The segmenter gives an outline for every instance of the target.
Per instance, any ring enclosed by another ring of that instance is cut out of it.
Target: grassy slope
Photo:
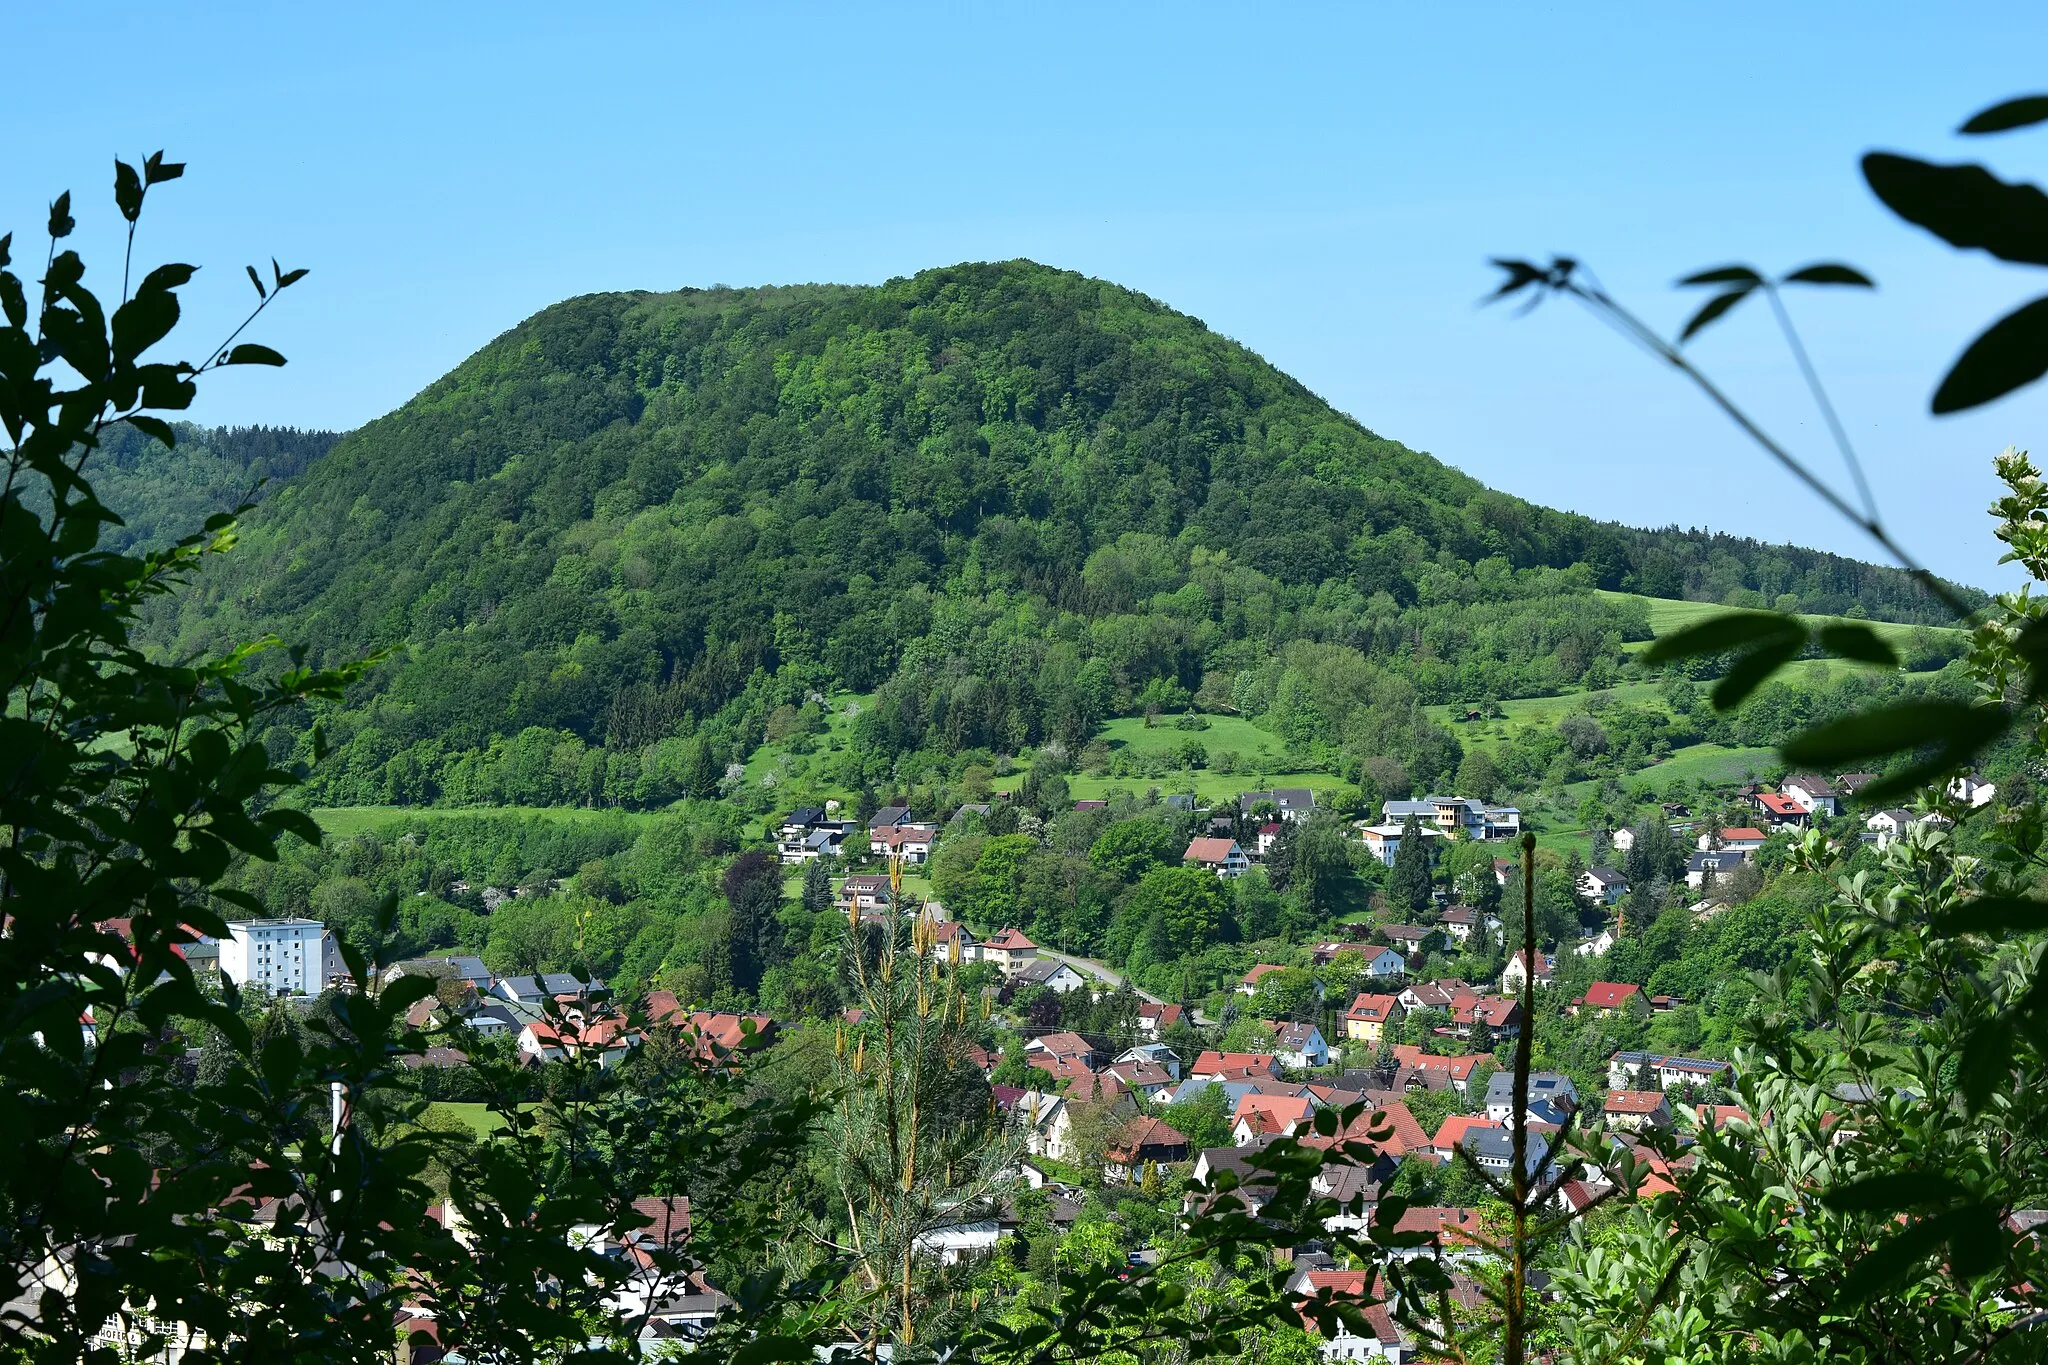
[[[1112,748],[1137,753],[1168,753],[1190,738],[1200,740],[1214,761],[1219,754],[1235,753],[1239,760],[1235,772],[1223,773],[1212,767],[1200,770],[1182,769],[1159,777],[1071,776],[1068,783],[1075,799],[1101,799],[1113,790],[1142,793],[1155,786],[1165,795],[1194,791],[1201,800],[1233,797],[1241,792],[1276,786],[1295,786],[1327,791],[1341,784],[1333,773],[1296,768],[1281,739],[1244,718],[1210,714],[1208,728],[1195,731],[1178,730],[1170,717],[1147,729],[1142,716],[1111,719],[1095,737]]]
[[[509,806],[467,807],[347,806],[313,808],[310,813],[326,834],[343,839],[420,819],[511,816],[538,819],[584,821],[624,818],[635,822],[653,820],[659,813],[608,808]]]
[[[1647,608],[1652,631],[1660,635],[1736,609],[1711,603],[1655,598],[1606,590],[1596,590],[1597,595],[1614,600],[1633,600],[1642,602]],[[1915,629],[1928,629],[1946,633],[1961,633],[1952,627],[1921,627],[1871,620],[1859,623],[1869,626],[1882,638],[1898,647],[1906,645]],[[1818,626],[1849,621],[1845,617],[1803,616],[1808,625]],[[1647,647],[1648,642],[1630,642],[1623,647],[1632,653]]]
[[[809,755],[789,754],[785,743],[763,743],[752,752],[745,765],[745,781],[749,787],[761,785],[762,779],[772,773],[777,775],[777,784],[804,801],[835,799],[851,804],[857,794],[841,785],[812,775],[838,744],[842,747],[849,737],[854,717],[846,711],[850,703],[863,709],[870,703],[870,695],[839,691],[828,698],[830,710],[824,735],[814,737],[815,748]],[[783,801],[784,805],[801,804],[797,799]]]

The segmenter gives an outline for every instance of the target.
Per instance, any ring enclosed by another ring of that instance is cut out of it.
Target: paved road
[[[1041,946],[1038,950],[1042,956],[1065,963],[1084,975],[1091,975],[1104,982],[1113,990],[1126,984],[1126,977],[1104,962],[1062,953]],[[1130,982],[1131,989],[1145,1002],[1156,1004],[1168,1003]],[[1206,1026],[1211,1021],[1199,1011],[1191,1011],[1194,1024]]]

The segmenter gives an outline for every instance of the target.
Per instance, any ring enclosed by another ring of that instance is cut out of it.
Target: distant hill
[[[1544,508],[1503,494],[1363,426],[1199,321],[1115,285],[1020,261],[936,269],[877,287],[824,286],[594,295],[565,301],[513,328],[399,410],[335,442],[249,520],[243,546],[155,625],[157,640],[184,648],[275,630],[329,658],[395,646],[394,662],[327,723],[344,750],[315,793],[333,802],[515,801],[640,805],[706,789],[768,734],[824,737],[813,700],[838,687],[875,695],[841,758],[849,786],[902,781],[918,769],[1083,742],[1105,717],[1153,705],[1234,709],[1343,767],[1391,753],[1425,779],[1456,757],[1422,705],[1601,683],[1632,667],[1621,645],[1649,634],[1642,605],[1594,589],[1770,603],[1790,594],[1801,611],[1938,622],[1941,614],[1900,571],[1816,552],[1700,532],[1634,530]]]
[[[274,494],[283,482],[299,475],[342,438],[337,432],[261,426],[205,428],[180,422],[176,448],[168,448],[126,425],[109,428],[91,470],[96,493],[125,523],[105,529],[102,546],[124,552],[161,548],[200,528],[207,516],[239,506],[245,499],[262,500]]]

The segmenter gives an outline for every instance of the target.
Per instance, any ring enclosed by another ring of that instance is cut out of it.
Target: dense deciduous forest
[[[1368,430],[1200,322],[1117,286],[1022,261],[935,269],[873,289],[829,286],[585,296],[536,314],[394,413],[344,438],[249,519],[243,553],[153,625],[157,642],[191,649],[286,626],[324,659],[391,647],[392,659],[326,721],[342,757],[314,779],[319,799],[410,803],[515,801],[539,786],[581,804],[650,805],[708,791],[778,707],[838,688],[877,695],[856,745],[871,781],[919,750],[1017,752],[1050,739],[1075,748],[1108,716],[1164,699],[1266,715],[1343,753],[1388,753],[1428,780],[1456,762],[1416,717],[1423,704],[1601,686],[1626,665],[1621,643],[1649,635],[1639,609],[1593,596],[1596,587],[1913,620],[1939,620],[1939,610],[1898,570],[1701,532],[1636,531],[1526,504]],[[1280,655],[1344,671],[1343,701],[1305,706]],[[272,751],[288,754],[304,737],[279,731]]]

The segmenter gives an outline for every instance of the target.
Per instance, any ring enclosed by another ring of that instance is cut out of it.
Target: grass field
[[[437,1102],[429,1105],[430,1111],[439,1114],[450,1114],[461,1119],[480,1137],[504,1128],[505,1122],[503,1116],[494,1112],[485,1104],[478,1102]]]
[[[778,803],[784,807],[833,799],[851,803],[857,794],[822,776],[825,761],[847,742],[855,715],[847,713],[849,705],[862,710],[869,704],[870,695],[839,691],[827,699],[829,711],[824,734],[811,737],[812,751],[807,754],[790,753],[786,743],[764,743],[755,749],[745,764],[745,781],[748,787],[758,786],[771,772],[777,776],[777,787],[790,793],[787,798],[778,796]]]
[[[1652,632],[1661,635],[1737,609],[1711,603],[1655,598],[1606,590],[1596,590],[1597,595],[1615,601],[1629,600],[1640,601],[1647,607]],[[1959,629],[1951,627],[1922,627],[1870,620],[1859,623],[1869,626],[1881,638],[1902,649],[1916,630],[1927,629],[1950,634],[1962,634]],[[1807,615],[1801,618],[1811,626],[1848,622],[1850,618]],[[1632,653],[1647,648],[1649,642],[1630,642],[1623,647]]]
[[[1250,765],[1277,760],[1286,752],[1283,740],[1242,717],[1208,715],[1206,729],[1190,731],[1175,728],[1173,717],[1161,717],[1156,725],[1147,729],[1142,717],[1126,717],[1109,721],[1095,737],[1114,749],[1125,748],[1134,753],[1167,753],[1190,738],[1201,741],[1212,757],[1223,752],[1234,752]]]
[[[1235,797],[1242,792],[1277,786],[1310,788],[1320,792],[1332,790],[1342,784],[1334,775],[1323,772],[1240,772],[1229,774],[1204,770],[1177,772],[1158,777],[1093,777],[1074,775],[1068,778],[1070,792],[1075,799],[1105,799],[1113,789],[1140,794],[1156,787],[1163,796],[1193,791],[1203,802]]]
[[[447,807],[352,806],[314,808],[309,812],[325,833],[338,838],[346,838],[422,819],[429,820],[456,817],[513,817],[583,822],[621,819],[636,823],[658,819],[658,812],[570,807],[497,806],[491,807]]]
[[[1470,722],[1457,720],[1463,709],[1449,705],[1426,706],[1426,713],[1449,728],[1465,746],[1483,748],[1507,741],[1524,729],[1552,727],[1567,714],[1585,707],[1587,693],[1573,692],[1554,696],[1509,700],[1500,704],[1505,718]],[[1604,690],[1615,703],[1665,709],[1658,683],[1632,683]]]

